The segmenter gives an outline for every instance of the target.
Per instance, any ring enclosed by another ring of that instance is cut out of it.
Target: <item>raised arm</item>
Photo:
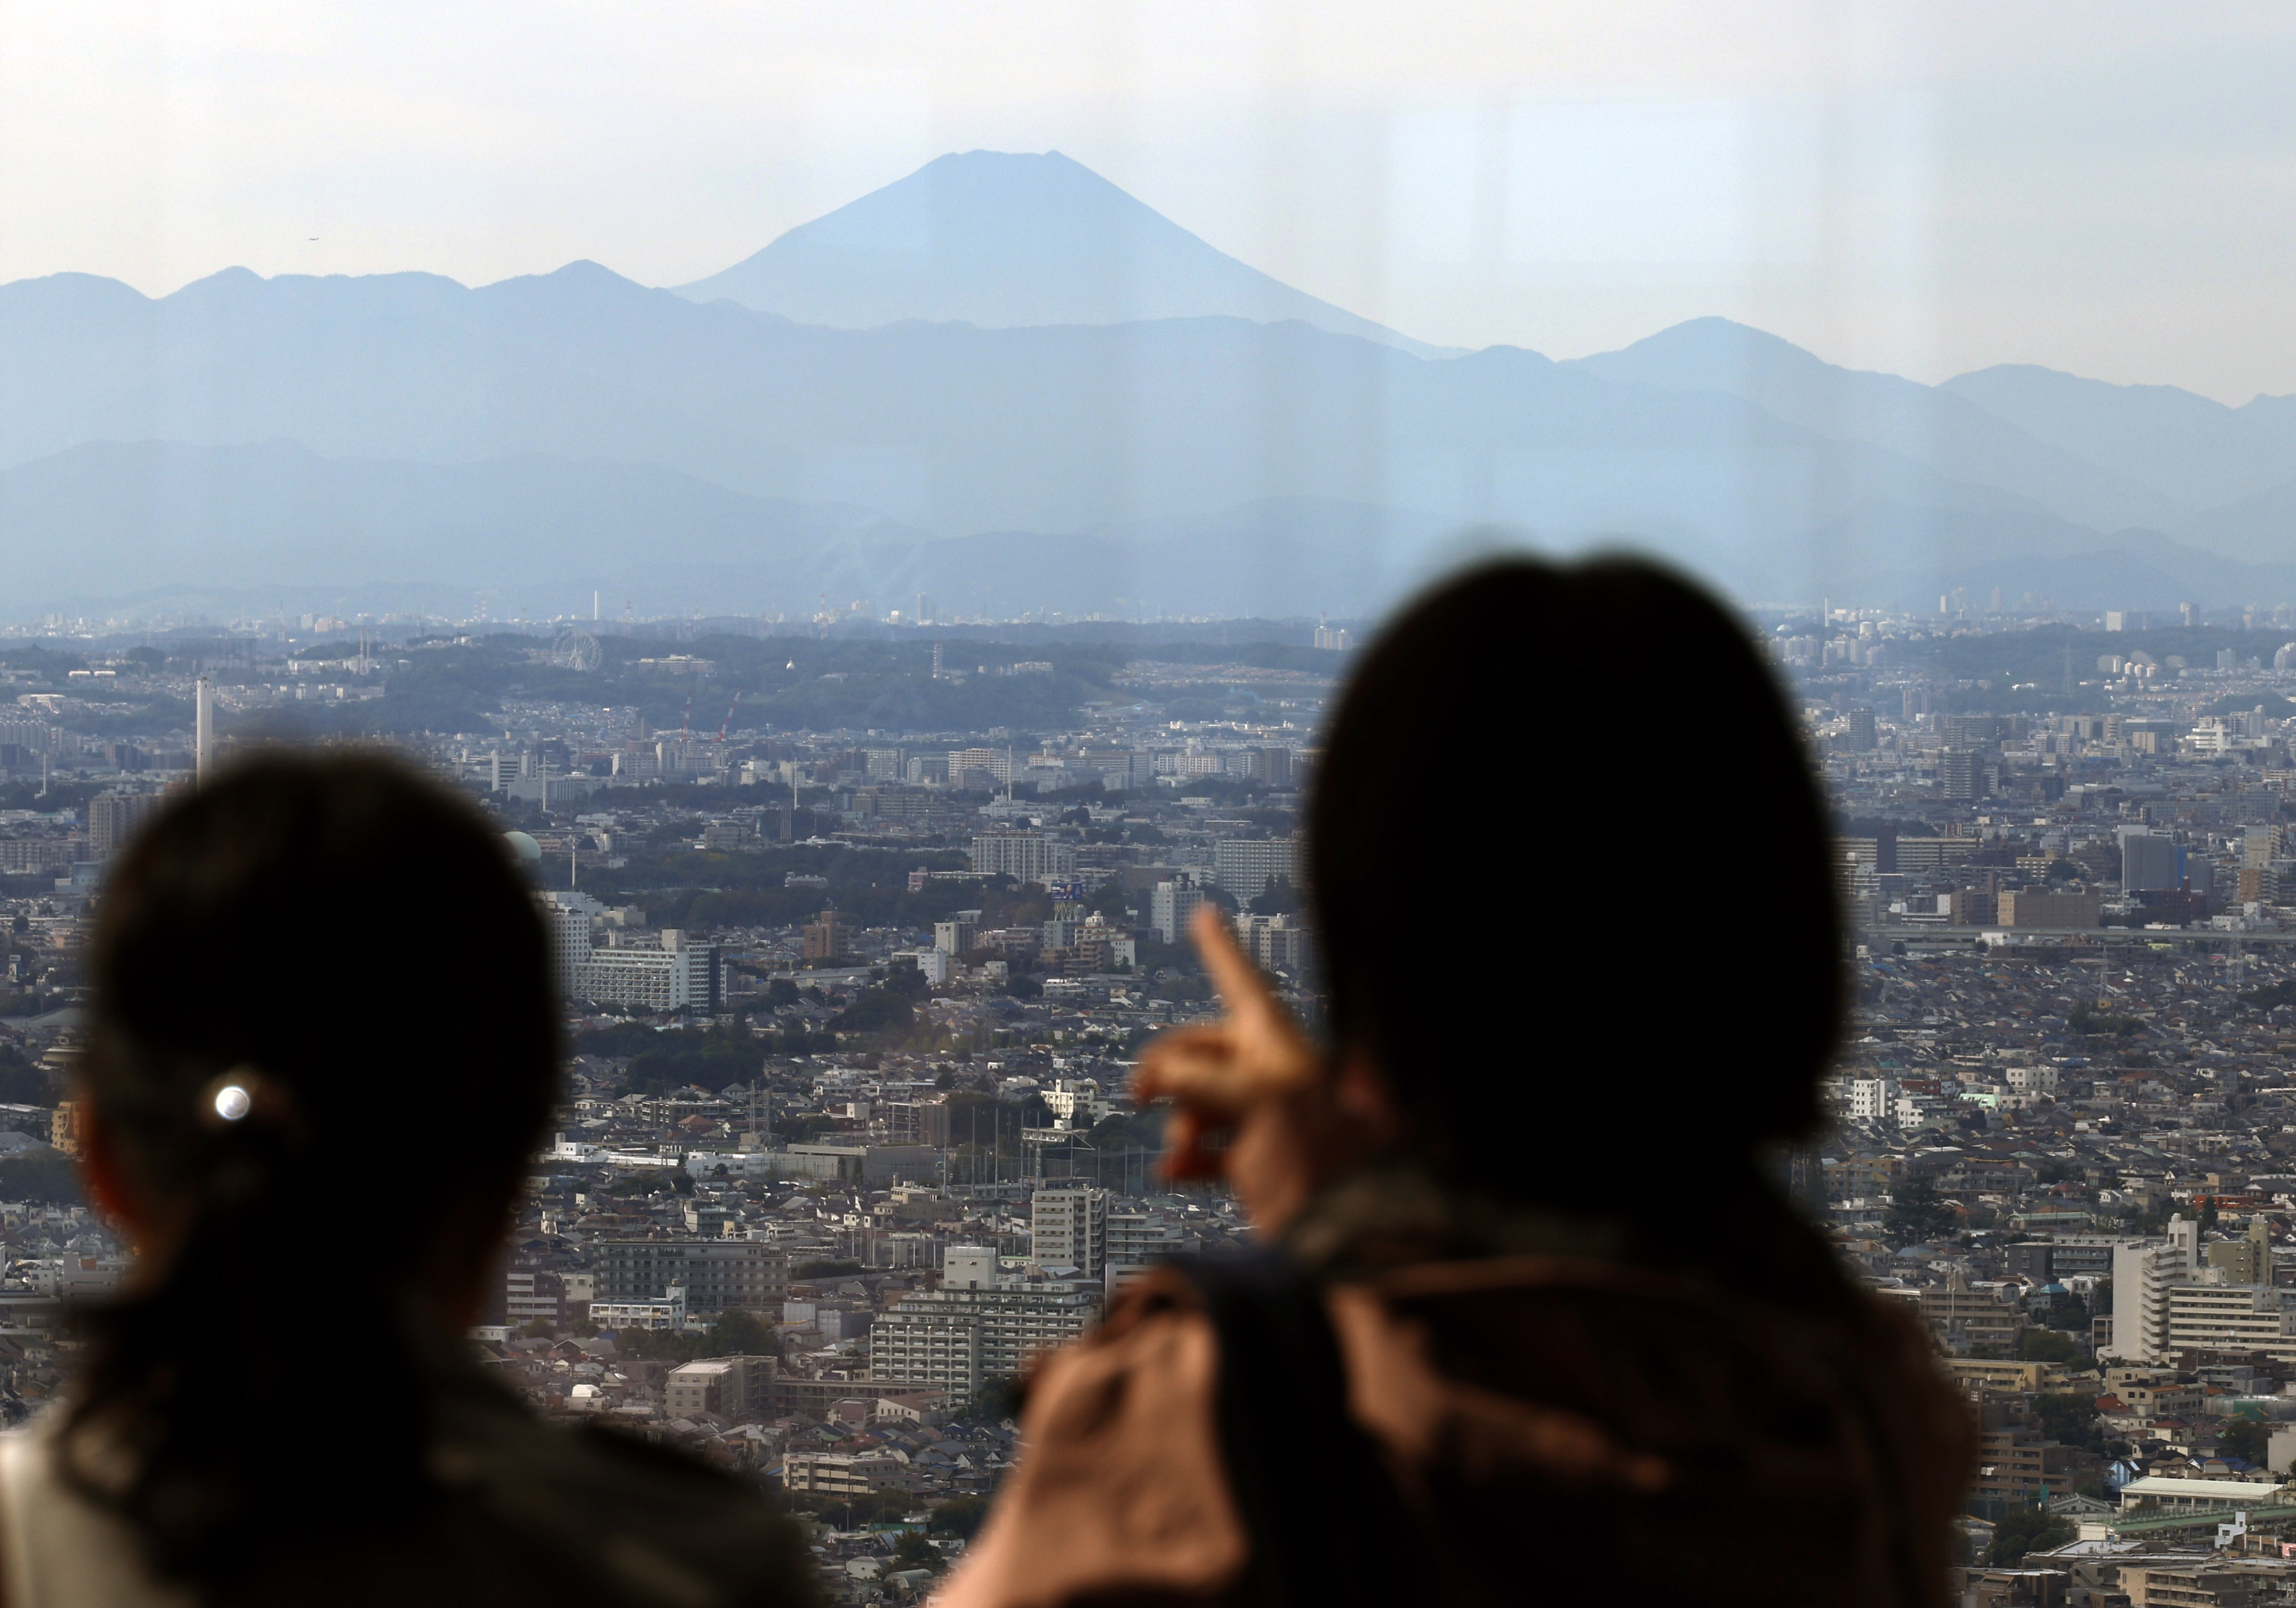
[[[1278,1233],[1321,1184],[1387,1148],[1396,1139],[1397,1121],[1378,1071],[1358,1057],[1329,1055],[1310,1040],[1239,945],[1220,913],[1207,905],[1196,913],[1191,933],[1226,1009],[1216,1023],[1175,1029],[1149,1043],[1131,1088],[1136,1099],[1172,1101],[1165,1170],[1176,1178],[1226,1177],[1259,1233]],[[1213,1142],[1221,1135],[1229,1139],[1224,1150]]]

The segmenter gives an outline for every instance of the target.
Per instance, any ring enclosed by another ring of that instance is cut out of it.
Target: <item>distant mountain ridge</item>
[[[1831,365],[1779,338],[1716,316],[1679,324],[1620,350],[1578,359],[1576,365],[1608,378],[1639,381],[1680,390],[1713,390],[1744,397],[1775,415],[1826,435],[1884,447],[1966,483],[1994,486],[2033,498],[2063,517],[2108,530],[2130,526],[2168,529],[2194,512],[2194,505],[2041,439],[1957,393],[1881,373],[1853,371]]]
[[[1117,324],[1178,317],[1233,316],[1261,323],[1292,321],[1429,356],[1439,350],[1284,284],[1222,252],[1078,162],[1056,152],[1035,154],[976,151],[943,156],[906,177],[788,232],[742,262],[676,291],[694,300],[726,299],[804,323],[864,330],[909,320],[964,322],[989,328]]]
[[[1622,349],[1561,364],[1514,347],[1429,357],[1324,303],[1319,324],[1256,275],[1062,157],[942,163],[797,232],[755,258],[796,286],[839,250],[890,250],[930,202],[935,238],[992,241],[1008,163],[1029,196],[1077,195],[1068,239],[1116,239],[1112,217],[1179,264],[1157,291],[1194,316],[1101,318],[1155,275],[1111,276],[1091,260],[1014,289],[1013,322],[922,319],[905,297],[931,285],[996,287],[963,273],[869,282],[892,321],[857,329],[636,284],[592,262],[472,289],[435,275],[264,278],[232,268],[154,299],[110,280],[73,274],[0,285],[0,612],[18,619],[56,603],[235,586],[358,587],[377,596],[522,588],[562,609],[597,590],[675,609],[693,588],[761,611],[809,610],[822,595],[907,608],[919,589],[977,611],[1360,612],[1380,608],[1475,542],[1524,539],[1562,551],[1622,542],[1669,554],[1751,599],[1930,606],[1952,586],[2047,592],[2063,606],[2158,608],[2184,598],[2296,601],[2296,398],[2227,407],[2169,388],[2115,387],[2035,369],[1990,368],[1936,386],[1832,365],[1778,338],[1720,319],[1693,320]],[[1055,306],[1096,316],[1027,322]],[[1203,310],[1233,290],[1245,311]]]

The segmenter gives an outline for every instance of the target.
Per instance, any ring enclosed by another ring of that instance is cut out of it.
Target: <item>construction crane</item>
[[[716,741],[721,745],[726,741],[731,721],[737,709],[740,695],[737,691],[730,703],[725,718],[718,733]]]
[[[685,712],[681,726],[681,740],[690,738],[691,720],[693,696],[690,693],[685,701]]]

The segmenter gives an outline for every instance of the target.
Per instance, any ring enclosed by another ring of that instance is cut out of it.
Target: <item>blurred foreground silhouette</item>
[[[92,1346],[67,1407],[0,1441],[0,1573],[8,1608],[160,1604],[808,1604],[813,1577],[795,1530],[751,1492],[701,1464],[612,1433],[548,1427],[480,1371],[464,1343],[559,1075],[560,1031],[544,928],[500,839],[474,809],[388,759],[258,758],[173,804],[136,839],[112,876],[100,910],[82,1145],[90,1194],[139,1247],[139,1268],[120,1297],[88,1316]],[[391,1201],[388,1233],[348,1235],[340,1206],[379,1191]],[[407,1145],[377,1106],[413,1098],[432,1112],[422,1143]]]
[[[1311,1044],[1210,911],[1195,930],[1228,1012],[1219,1024],[1170,1032],[1144,1055],[1135,1095],[1171,1098],[1173,1170],[1229,1178],[1267,1247],[1253,1257],[1163,1270],[1131,1287],[1098,1334],[1046,1360],[1031,1383],[1021,1461],[988,1530],[940,1599],[943,1608],[1195,1600],[1264,1604],[1589,1603],[1927,1608],[1946,1599],[1948,1524],[1967,1477],[1971,1431],[1917,1325],[1857,1287],[1767,1177],[1764,1150],[1816,1128],[1816,1084],[1841,1025],[1842,959],[1821,797],[1790,711],[1745,633],[1702,591],[1644,562],[1613,559],[1566,568],[1523,560],[1476,569],[1423,598],[1387,630],[1354,676],[1327,741],[1309,819],[1310,899],[1329,972],[1331,1043]],[[1609,706],[1652,721],[1642,772],[1613,749],[1605,828],[1655,859],[1724,851],[1750,874],[1726,939],[1660,931],[1607,855],[1576,851],[1575,715],[1585,699],[1552,696],[1556,676],[1600,673]],[[1430,777],[1467,752],[1514,857],[1472,866],[1418,813]],[[1542,919],[1530,932],[1492,931],[1488,883],[1511,876]]]

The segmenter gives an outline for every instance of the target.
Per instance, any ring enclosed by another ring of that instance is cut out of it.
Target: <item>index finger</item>
[[[1191,935],[1215,987],[1232,1013],[1248,1005],[1274,1005],[1274,997],[1264,977],[1251,959],[1242,951],[1221,910],[1208,903],[1198,909],[1191,923]]]

